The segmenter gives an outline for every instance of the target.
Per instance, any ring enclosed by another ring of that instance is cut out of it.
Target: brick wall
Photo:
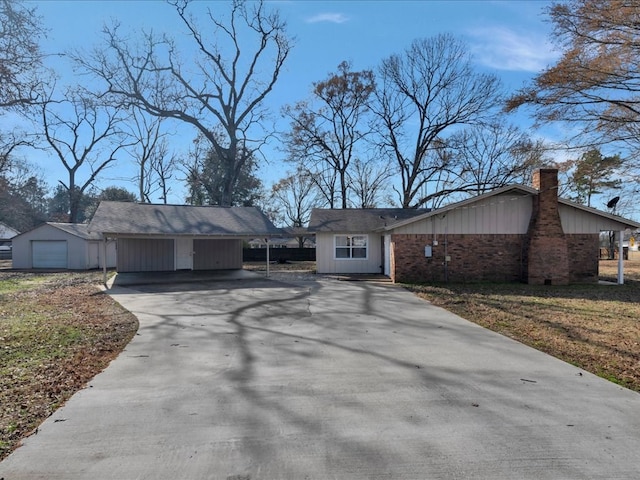
[[[569,264],[569,283],[595,283],[598,281],[599,267],[598,255],[597,254],[599,246],[599,234],[566,234]]]
[[[392,280],[398,282],[465,282],[484,281],[507,282],[521,281],[523,273],[523,253],[526,243],[525,235],[471,235],[459,234],[439,235],[435,237],[439,245],[431,247],[433,255],[430,259],[425,257],[424,249],[426,245],[433,245],[434,235],[406,234],[396,234],[391,236],[392,248]],[[451,258],[447,263],[445,255]]]
[[[434,235],[402,235],[396,234],[391,236],[391,279],[395,282],[475,282],[479,281],[498,282],[528,282],[527,255],[528,238],[524,235],[447,235],[446,240],[444,235],[435,236],[439,244],[432,247],[433,256],[427,259],[424,254],[424,247],[433,243]],[[597,252],[599,239],[597,234],[565,235],[568,264],[565,283],[593,283],[598,281],[598,263]],[[551,274],[552,284],[560,284],[558,274]],[[450,258],[445,270],[445,241],[447,254]],[[553,255],[552,251],[546,254]]]

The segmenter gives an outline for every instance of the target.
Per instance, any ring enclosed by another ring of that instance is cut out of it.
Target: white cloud
[[[350,19],[347,16],[341,13],[320,13],[306,19],[306,23],[312,23],[327,22],[340,24],[346,22]]]
[[[553,63],[560,56],[552,47],[545,36],[541,34],[520,34],[504,27],[487,28],[475,29],[469,32],[470,36],[475,39],[472,49],[475,57],[481,64],[500,70],[538,72]]]

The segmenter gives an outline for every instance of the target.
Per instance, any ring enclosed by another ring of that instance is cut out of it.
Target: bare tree
[[[44,33],[40,18],[37,13],[35,8],[30,8],[24,3],[18,0],[0,0],[0,109],[5,110],[28,106],[36,100],[38,88],[45,78],[42,67],[42,54],[39,46],[39,42]],[[7,179],[9,172],[14,164],[12,160],[16,148],[32,144],[25,134],[15,129],[8,131],[3,131],[0,125],[0,175]]]
[[[171,182],[177,169],[179,161],[175,154],[161,153],[167,151],[166,141],[163,141],[159,149],[158,155],[152,158],[150,166],[153,173],[154,182],[150,182],[148,191],[146,192],[147,198],[153,193],[160,193],[159,198],[164,204],[168,203],[168,196],[171,191]],[[155,183],[155,189],[151,186]]]
[[[447,141],[457,176],[452,189],[469,194],[478,195],[513,183],[530,184],[533,170],[546,164],[544,142],[531,139],[529,135],[513,125],[509,125],[498,120],[486,124],[465,129],[451,136]]]
[[[231,205],[235,185],[247,162],[253,159],[270,134],[266,129],[267,111],[262,103],[276,83],[291,47],[285,32],[285,23],[276,12],[267,12],[263,2],[233,1],[229,18],[225,21],[220,13],[208,10],[205,16],[208,26],[201,26],[187,11],[189,5],[188,1],[177,0],[169,2],[175,7],[179,19],[186,28],[196,52],[185,58],[194,59],[188,63],[183,63],[175,43],[168,36],[158,37],[151,33],[145,34],[142,45],[134,46],[128,39],[121,36],[118,27],[105,28],[106,47],[87,57],[81,54],[73,56],[81,66],[106,82],[106,92],[116,98],[119,103],[134,106],[154,116],[175,119],[195,127],[200,134],[210,142],[211,147],[224,166],[222,205]]]
[[[123,133],[117,128],[122,120],[120,111],[110,106],[102,104],[88,92],[68,90],[63,101],[50,98],[42,102],[39,108],[41,135],[48,149],[52,151],[67,171],[68,180],[59,182],[69,196],[69,221],[74,224],[79,217],[80,202],[82,196],[94,183],[98,177],[105,169],[116,161],[116,153],[129,145],[123,139]]]
[[[374,208],[378,207],[386,193],[387,184],[393,173],[386,165],[378,161],[371,160],[365,161],[356,158],[353,163],[353,170],[350,176],[350,181],[351,189],[354,194],[354,208]]]
[[[427,184],[439,175],[447,165],[442,164],[436,142],[454,127],[479,123],[500,100],[500,85],[498,79],[493,75],[474,72],[466,44],[449,35],[443,34],[435,37],[415,41],[400,55],[393,55],[383,61],[380,70],[380,83],[377,93],[378,136],[381,148],[398,167],[401,179],[400,202],[403,208],[413,208],[425,205],[431,198],[422,194]]]
[[[274,217],[279,223],[281,222],[290,227],[302,227],[308,223],[312,209],[318,205],[317,193],[317,188],[311,177],[309,172],[299,168],[295,172],[280,180],[272,186],[269,198],[269,210],[275,212]]]
[[[338,67],[338,73],[330,75],[326,80],[314,83],[313,98],[310,102],[301,102],[294,106],[285,108],[284,113],[291,121],[291,130],[287,137],[287,145],[291,156],[295,158],[304,158],[309,168],[317,171],[334,170],[336,179],[341,208],[347,208],[349,201],[349,167],[358,155],[358,147],[370,132],[369,126],[362,119],[369,110],[369,100],[375,89],[374,74],[369,70],[352,72],[349,62],[342,62]],[[334,209],[334,195],[331,193],[324,196],[331,199],[330,207]],[[334,192],[336,184],[327,182],[330,192]]]
[[[36,9],[26,7],[24,3],[17,0],[0,0],[0,108],[14,107],[32,103],[37,97],[37,91],[43,80],[42,74],[38,71],[42,65],[42,54],[38,43],[44,32],[40,18],[37,14]]]
[[[135,180],[137,184],[139,202],[151,203],[151,196],[159,191],[160,197],[166,203],[167,195],[170,189],[168,182],[172,176],[175,168],[175,157],[169,154],[169,148],[166,139],[168,133],[162,130],[163,118],[150,116],[134,108],[127,124],[129,128],[131,137],[136,143],[126,150],[133,157],[137,165],[137,174]]]
[[[305,226],[309,221],[312,209],[320,205],[317,185],[313,180],[312,175],[301,166],[296,171],[274,184],[269,195],[264,209],[269,217],[277,224],[282,224],[291,227],[295,230]],[[304,248],[304,236],[297,236],[299,248]]]
[[[2,135],[0,132],[0,176],[4,176],[8,174],[14,164],[13,159],[14,151],[21,146],[32,146],[32,140],[28,139],[26,135],[21,132],[14,130],[8,134]]]

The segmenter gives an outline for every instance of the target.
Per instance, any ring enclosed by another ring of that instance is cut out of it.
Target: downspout
[[[618,284],[620,285],[624,284],[624,257],[623,253],[624,253],[623,247],[624,231],[619,231],[619,242],[618,275]]]

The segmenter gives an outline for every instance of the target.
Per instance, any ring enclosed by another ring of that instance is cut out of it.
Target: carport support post
[[[618,259],[618,281],[617,283],[621,285],[624,284],[624,258],[623,254],[624,252],[623,247],[624,231],[619,231],[619,244],[618,248],[619,252]]]
[[[269,248],[269,238],[267,238],[265,239],[266,243],[266,277],[268,278],[270,275],[270,267]]]
[[[102,260],[103,268],[103,282],[106,287],[107,281],[107,239],[104,235],[103,238]]]

